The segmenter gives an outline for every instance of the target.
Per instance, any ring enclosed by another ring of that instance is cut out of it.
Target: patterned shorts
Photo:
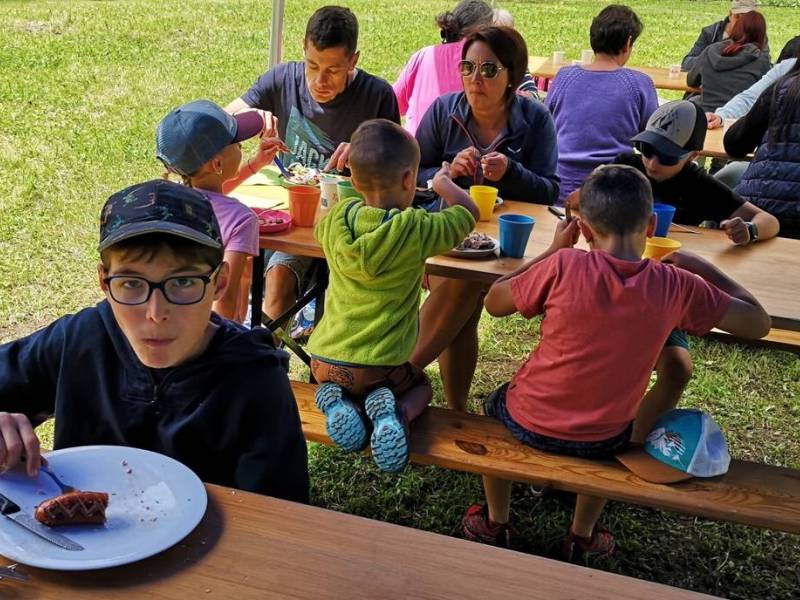
[[[393,367],[376,367],[351,365],[328,362],[312,357],[310,368],[318,383],[331,382],[340,386],[354,397],[366,396],[369,392],[380,387],[387,387],[397,398],[408,390],[427,381],[427,377],[423,371],[409,362]]]

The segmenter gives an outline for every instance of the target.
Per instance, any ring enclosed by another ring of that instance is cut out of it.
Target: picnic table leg
[[[262,306],[264,291],[264,270],[266,250],[260,249],[258,254],[254,258],[253,262],[251,288],[251,311],[250,320],[251,328],[255,328],[260,326],[262,322]]]

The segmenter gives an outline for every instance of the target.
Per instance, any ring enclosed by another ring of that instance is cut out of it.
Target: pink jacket
[[[444,94],[463,90],[462,80],[458,70],[458,63],[461,59],[464,39],[455,42],[424,47],[411,57],[393,86],[400,108],[400,113],[406,117],[404,128],[413,135],[430,105],[440,96]]]

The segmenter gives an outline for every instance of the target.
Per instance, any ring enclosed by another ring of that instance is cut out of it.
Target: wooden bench
[[[431,407],[414,424],[411,447],[411,462],[418,464],[428,464],[471,473],[489,475],[514,481],[534,484],[703,517],[793,533],[800,533],[800,471],[737,460],[732,461],[727,475],[711,479],[693,479],[679,484],[663,485],[646,482],[613,461],[595,461],[545,453],[521,444],[496,420],[484,416]],[[326,432],[324,416],[314,404],[314,384],[292,382],[305,437],[309,441],[332,444]]]
[[[743,340],[717,329],[712,330],[707,336],[724,342],[730,342],[739,343],[750,346],[787,351],[800,355],[800,331],[779,329],[773,328],[768,335],[763,338],[755,340],[751,339]]]

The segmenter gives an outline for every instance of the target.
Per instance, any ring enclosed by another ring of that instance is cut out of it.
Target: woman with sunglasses
[[[453,10],[440,14],[436,19],[436,23],[440,29],[442,43],[425,47],[413,54],[403,69],[393,87],[399,104],[401,116],[405,116],[404,128],[413,135],[416,131],[423,116],[429,107],[440,95],[461,90],[461,76],[457,68],[458,61],[461,57],[465,39],[469,34],[492,24],[495,15],[491,7],[482,0],[462,0]]]
[[[595,54],[592,64],[570,66],[560,69],[554,79],[546,100],[555,122],[559,144],[558,172],[561,182],[559,204],[574,190],[578,188],[593,169],[612,160],[630,147],[630,138],[643,129],[650,115],[658,108],[658,100],[653,81],[645,74],[624,67],[631,55],[634,43],[644,28],[635,12],[626,6],[613,5],[605,8],[593,19],[590,29],[590,44]]]
[[[502,27],[491,27],[467,37],[459,66],[465,91],[442,96],[437,99],[425,115],[416,135],[421,151],[418,185],[425,186],[444,162],[450,163],[453,180],[463,188],[480,183],[496,187],[503,198],[551,205],[558,195],[557,154],[555,131],[551,117],[543,104],[515,94],[527,67],[527,48],[520,34],[513,29]],[[438,357],[445,395],[451,408],[465,410],[478,352],[477,326],[481,314],[484,291],[480,284],[456,279],[429,277],[430,293],[421,311],[419,340],[411,361],[424,368]]]

